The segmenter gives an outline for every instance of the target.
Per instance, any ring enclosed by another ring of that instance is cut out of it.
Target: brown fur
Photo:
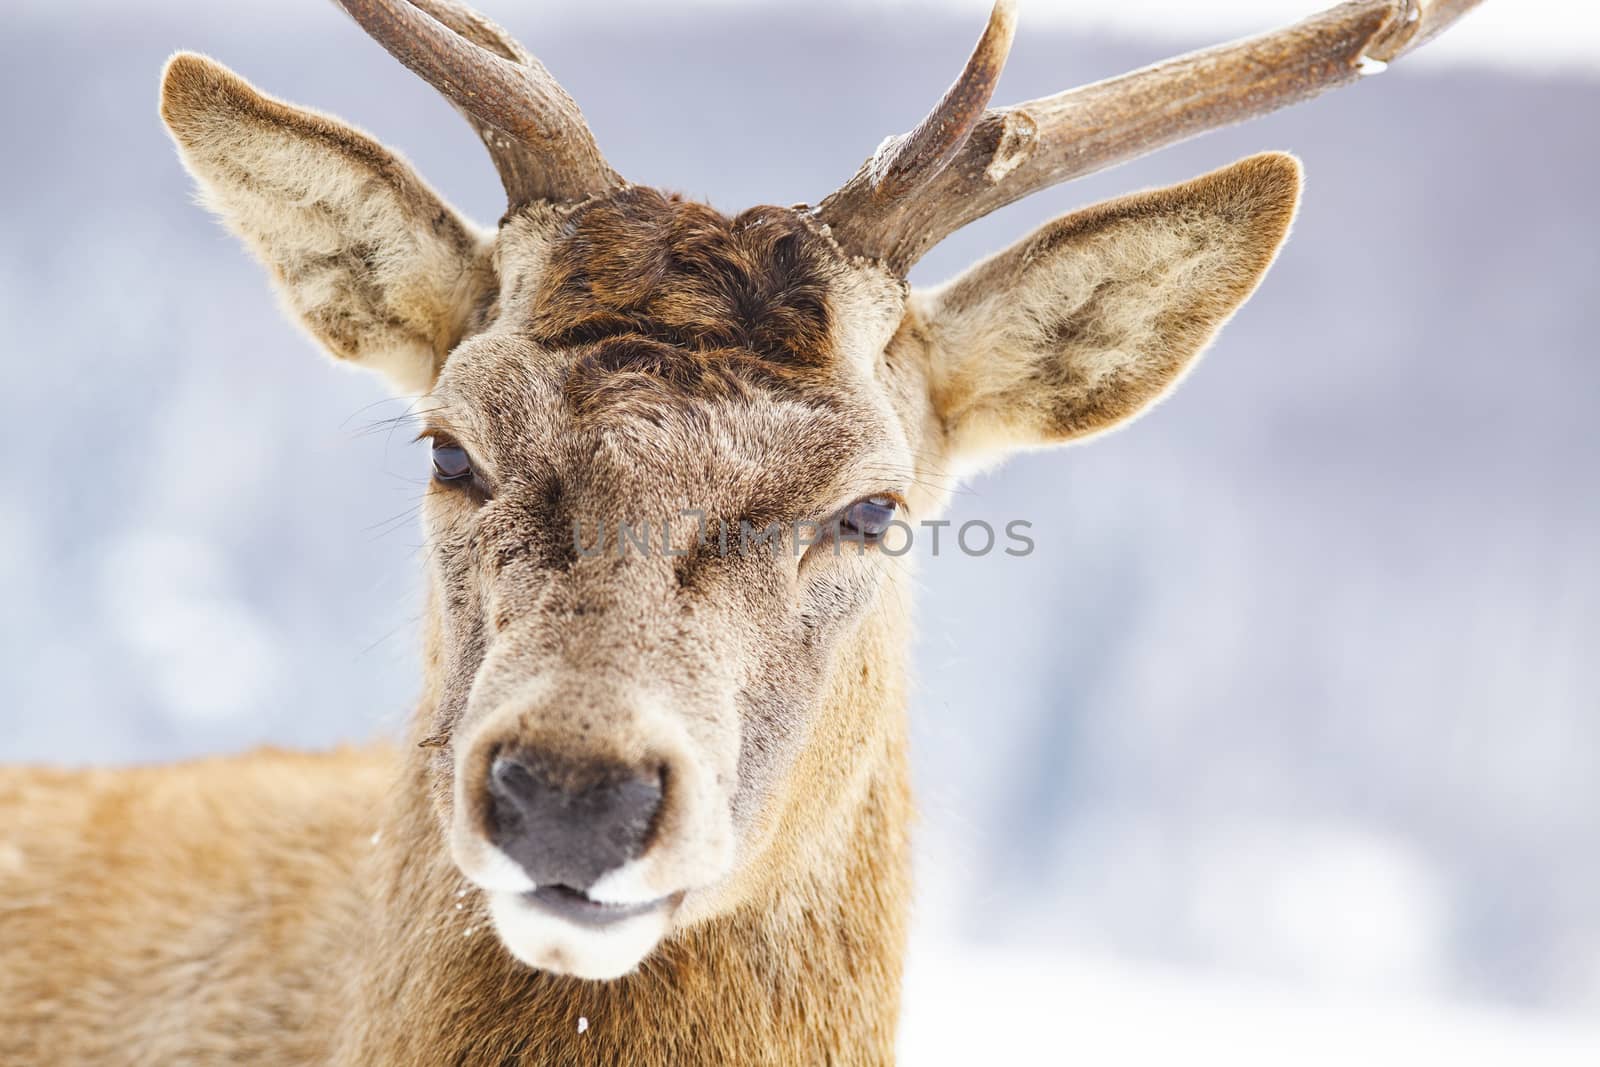
[[[831,246],[793,209],[756,207],[730,219],[706,205],[686,202],[646,188],[634,187],[579,208],[568,220],[557,251],[551,257],[528,323],[532,337],[549,348],[562,349],[623,334],[639,334],[690,352],[743,350],[780,366],[820,366],[830,355],[828,289],[841,270]]]
[[[717,522],[776,523],[829,516],[864,496],[896,496],[917,519],[936,515],[950,492],[946,470],[999,449],[1050,443],[1124,422],[1168,390],[1259,279],[1288,228],[1300,179],[1287,156],[1261,156],[1187,184],[1067,217],[932,294],[912,294],[884,265],[846,258],[803,210],[761,207],[732,218],[637,187],[573,207],[535,203],[505,219],[492,242],[452,212],[395,156],[337,121],[270,100],[209,60],[180,56],[167,68],[162,111],[206,198],[265,260],[285,300],[326,349],[427,389],[427,432],[465,447],[476,469],[470,488],[434,483],[423,502],[430,577],[422,698],[403,754],[346,752],[319,758],[270,753],[161,769],[77,774],[14,770],[0,786],[0,1062],[128,1064],[883,1064],[892,1060],[909,893],[905,681],[910,579],[878,551],[716,553],[679,528],[670,555],[588,557],[571,546],[569,524],[658,521],[695,506]],[[530,919],[485,833],[484,780],[491,756],[511,744],[582,763],[665,768],[667,795],[631,884],[672,901],[640,949]]]

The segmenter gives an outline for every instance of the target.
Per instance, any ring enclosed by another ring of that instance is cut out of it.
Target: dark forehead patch
[[[655,417],[660,408],[688,398],[724,400],[748,398],[757,393],[777,393],[815,405],[827,405],[827,391],[815,387],[821,384],[820,368],[794,365],[767,359],[743,349],[687,349],[658,342],[634,333],[585,346],[568,370],[564,390],[568,404],[581,416],[604,410]]]
[[[760,206],[730,218],[708,207],[637,186],[584,206],[572,215],[541,280],[528,327],[534,339],[551,348],[580,351],[573,371],[578,394],[591,400],[602,380],[619,373],[638,382],[641,375],[681,392],[722,391],[740,386],[799,386],[818,377],[831,363],[828,288],[840,268],[833,250],[794,210]]]

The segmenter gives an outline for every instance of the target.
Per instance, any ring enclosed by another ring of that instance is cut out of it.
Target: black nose
[[[617,765],[571,765],[536,753],[502,753],[492,761],[489,778],[490,805],[489,828],[493,844],[523,868],[536,885],[561,885],[585,891],[601,877],[643,853],[662,798],[662,775],[658,770],[645,773]]]

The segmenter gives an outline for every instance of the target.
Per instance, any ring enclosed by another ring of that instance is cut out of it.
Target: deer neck
[[[358,1002],[335,1063],[585,1064],[792,1063],[851,1062],[892,1063],[909,892],[909,794],[904,693],[905,607],[898,590],[890,590],[840,661],[807,743],[798,756],[757,869],[732,888],[741,905],[668,939],[638,972],[610,983],[593,983],[534,971],[514,961],[495,938],[478,891],[465,882],[449,858],[430,794],[432,750],[410,747],[400,785],[393,795],[368,883],[374,930],[359,952]],[[431,719],[425,704],[417,722]]]

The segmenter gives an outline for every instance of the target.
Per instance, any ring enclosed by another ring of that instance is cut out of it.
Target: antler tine
[[[1482,0],[1352,0],[1285,29],[1178,58],[1122,76],[1012,107],[991,109],[978,120],[950,162],[910,194],[877,211],[860,211],[860,173],[818,207],[819,216],[846,250],[880,260],[903,275],[937,241],[989,212],[1044,188],[1137,157],[1204,132],[1254,118],[1360,79],[1436,36]]]
[[[984,33],[959,76],[931,112],[910,133],[885,140],[861,174],[877,199],[891,199],[907,194],[944,168],[959,150],[987,108],[1011,48],[1016,28],[1016,0],[996,0]]]
[[[929,114],[909,133],[887,138],[854,176],[818,208],[819,217],[837,228],[842,221],[861,234],[891,227],[905,200],[944,169],[959,152],[984,114],[1015,38],[1016,0],[996,0],[983,34],[960,75]]]
[[[441,92],[473,125],[489,150],[513,209],[536,200],[577,201],[624,184],[622,179],[605,161],[577,105],[537,59],[523,49],[509,34],[477,13],[450,0],[336,0],[364,30],[397,59]]]

